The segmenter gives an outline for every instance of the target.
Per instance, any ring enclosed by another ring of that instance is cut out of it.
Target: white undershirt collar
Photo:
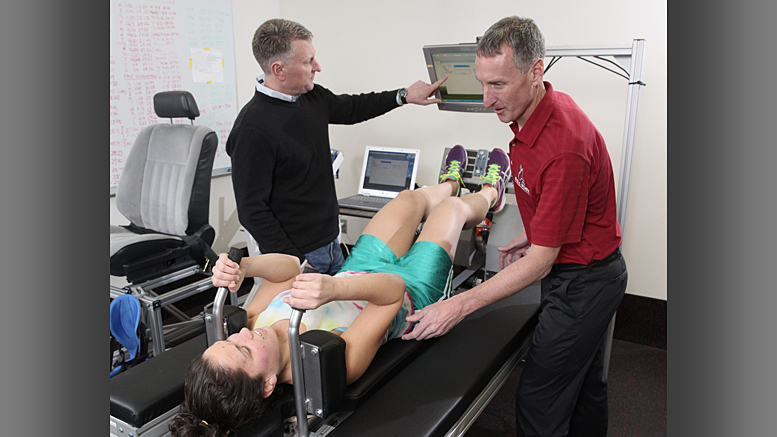
[[[256,90],[268,96],[289,102],[296,102],[299,96],[294,96],[282,93],[278,91],[272,89],[265,86],[265,74],[259,75],[256,80]]]

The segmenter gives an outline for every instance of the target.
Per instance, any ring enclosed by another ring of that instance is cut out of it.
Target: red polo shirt
[[[610,158],[602,136],[585,114],[568,95],[554,91],[549,82],[544,82],[547,91],[521,131],[514,121],[510,126],[515,135],[509,146],[509,153],[517,203],[530,244],[552,247],[562,246],[555,263],[569,263],[590,264],[593,260],[603,260],[621,245],[621,232],[616,213],[614,178]]]

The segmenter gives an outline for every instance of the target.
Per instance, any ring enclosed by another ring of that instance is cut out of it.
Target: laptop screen
[[[418,165],[419,150],[367,146],[365,150],[365,157],[362,170],[362,177],[358,194],[364,194],[385,197],[395,197],[401,190],[414,188]]]

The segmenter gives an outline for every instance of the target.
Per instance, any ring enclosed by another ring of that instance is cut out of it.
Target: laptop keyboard
[[[381,203],[385,204],[392,200],[391,198],[378,197],[374,196],[369,196],[357,195],[352,197],[353,200],[358,202],[375,203]]]
[[[391,198],[378,197],[374,196],[356,195],[347,198],[338,200],[338,202],[341,207],[348,208],[359,209],[367,211],[378,211],[389,202]]]

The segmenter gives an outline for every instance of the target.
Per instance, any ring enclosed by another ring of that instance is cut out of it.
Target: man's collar
[[[296,102],[299,96],[293,96],[286,94],[280,92],[272,89],[265,86],[265,74],[259,75],[256,80],[256,90],[268,96],[289,102]]]
[[[547,123],[555,107],[555,97],[552,86],[548,81],[543,81],[546,92],[542,99],[534,110],[524,126],[519,131],[518,124],[514,121],[509,125],[514,134],[515,139],[522,142],[532,148],[539,135]]]

